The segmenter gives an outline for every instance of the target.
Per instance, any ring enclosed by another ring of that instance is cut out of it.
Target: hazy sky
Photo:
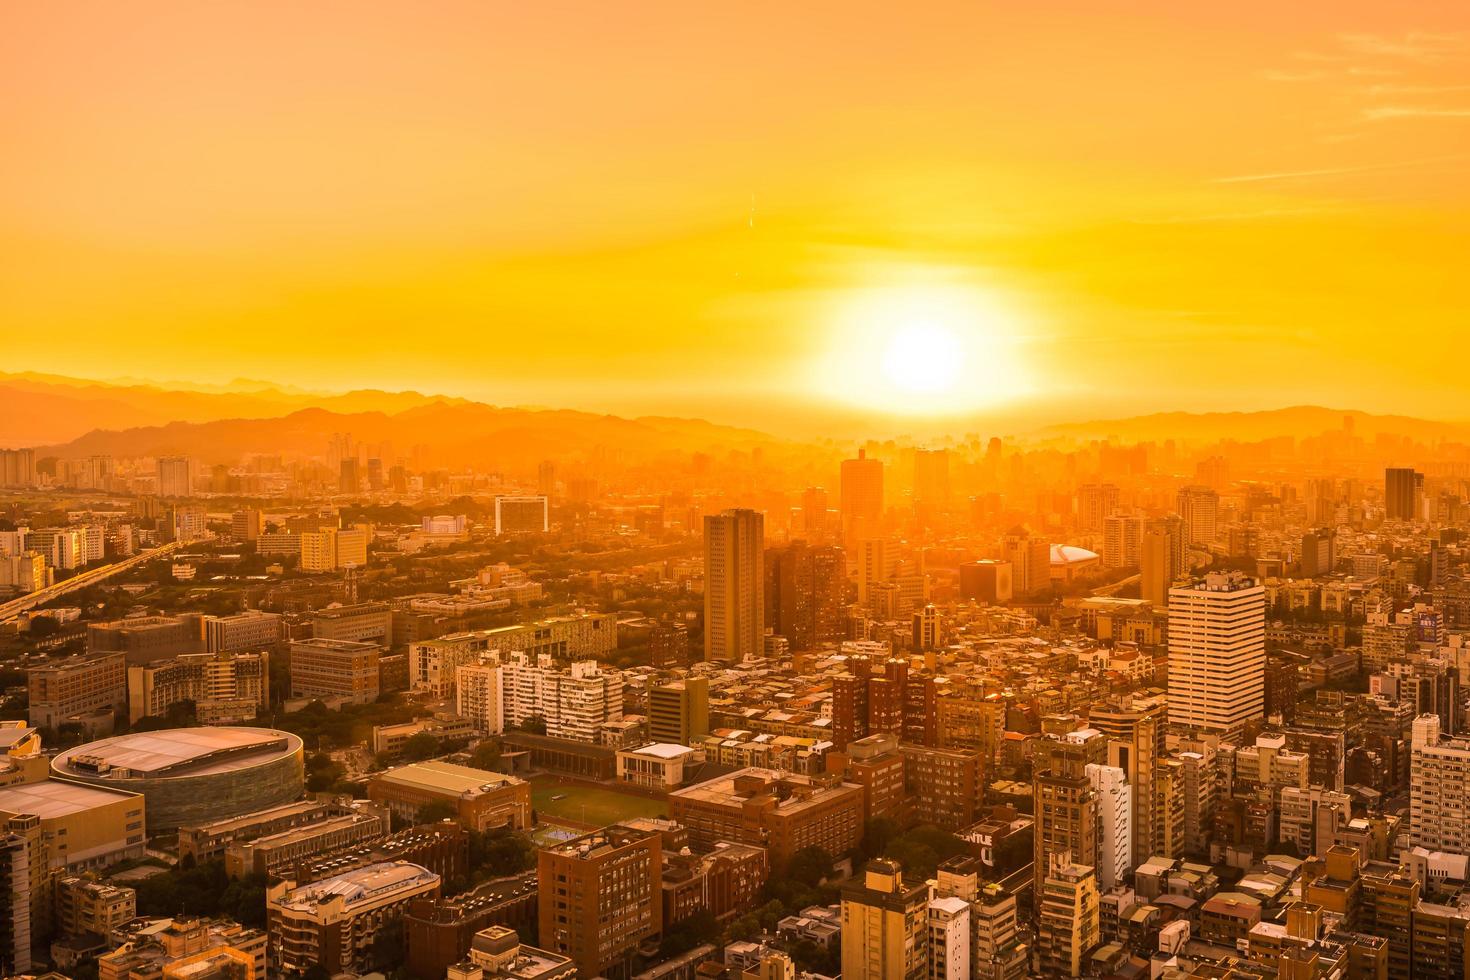
[[[0,312],[8,370],[222,380],[245,375],[316,387],[418,387],[498,401],[720,417],[775,427],[799,408],[808,423],[837,412],[1063,412],[1073,417],[1180,408],[1252,408],[1304,403],[1470,417],[1463,375],[1470,316],[1470,5],[1444,2],[1253,2],[671,3],[13,3],[0,6]]]

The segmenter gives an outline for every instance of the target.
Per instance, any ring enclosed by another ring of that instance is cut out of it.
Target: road
[[[163,557],[180,547],[178,542],[173,542],[114,563],[87,570],[70,578],[0,605],[0,623],[8,622],[25,612],[60,596],[97,583],[154,559]]]

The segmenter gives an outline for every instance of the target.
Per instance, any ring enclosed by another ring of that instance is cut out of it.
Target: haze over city
[[[1470,974],[1470,398],[1464,381],[1470,301],[1470,4],[1032,0],[737,4],[343,0],[81,4],[0,4],[0,894],[0,980],[1465,980]]]

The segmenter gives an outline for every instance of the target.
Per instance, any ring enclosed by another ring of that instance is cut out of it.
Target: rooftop
[[[273,902],[281,907],[304,911],[313,911],[320,905],[341,897],[347,909],[387,894],[439,883],[439,876],[421,866],[405,862],[389,862],[370,865],[287,891]]]
[[[200,727],[127,734],[84,744],[61,753],[52,762],[52,771],[64,775],[102,776],[114,778],[156,778],[185,775],[200,775],[253,767],[302,750],[301,738],[287,732],[257,728]]]
[[[494,791],[509,785],[519,784],[523,781],[515,777],[470,767],[435,761],[405,765],[375,776],[375,781],[460,796],[473,796]]]
[[[34,815],[44,819],[53,819],[72,815],[95,807],[130,799],[142,800],[140,795],[61,780],[48,780],[41,782],[0,788],[0,811]]]

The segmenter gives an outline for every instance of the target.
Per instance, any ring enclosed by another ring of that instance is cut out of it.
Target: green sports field
[[[557,822],[561,820],[594,828],[637,817],[656,817],[667,813],[667,805],[664,800],[623,793],[611,789],[561,781],[553,776],[535,776],[531,781],[533,807],[542,821]]]

